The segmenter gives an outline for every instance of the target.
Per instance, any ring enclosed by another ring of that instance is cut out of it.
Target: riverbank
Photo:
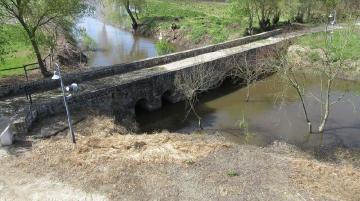
[[[241,26],[241,21],[231,16],[229,4],[220,2],[192,1],[171,1],[151,0],[146,9],[146,16],[144,19],[144,26],[140,28],[140,32],[157,36],[158,38],[161,36],[166,40],[178,46],[183,47],[188,49],[222,42],[243,36],[245,28]]]
[[[240,145],[226,140],[220,133],[212,135],[195,133],[190,135],[163,132],[151,135],[128,135],[126,131],[114,125],[110,119],[100,116],[94,116],[76,125],[78,143],[74,147],[69,138],[62,134],[47,140],[33,142],[31,146],[20,146],[12,149],[11,154],[2,154],[1,160],[0,191],[0,197],[6,200],[37,200],[41,199],[64,200],[123,200],[156,200],[160,199],[173,200],[354,200],[360,200],[360,170],[354,161],[359,161],[358,157],[347,159],[338,154],[333,156],[339,160],[327,161],[318,161],[313,156],[285,143],[277,142],[267,147],[258,147],[247,145]]]
[[[288,48],[288,55],[294,65],[298,68],[305,70],[310,73],[316,73],[319,65],[320,67],[326,58],[325,51],[331,54],[329,56],[343,60],[341,66],[343,69],[340,70],[337,76],[340,79],[358,81],[360,73],[360,42],[360,26],[348,24],[347,27],[342,30],[335,31],[331,34],[332,40],[331,38],[332,43],[327,45],[326,40],[327,37],[325,33],[316,33],[307,35],[297,39],[293,45]]]
[[[230,14],[230,8],[228,3],[207,1],[197,1],[159,0],[148,0],[142,11],[139,15],[139,20],[142,25],[139,28],[137,32],[141,35],[158,39],[161,38],[171,44],[176,46],[178,50],[189,49],[222,42],[243,36],[246,26],[242,26],[242,21],[235,18]],[[127,23],[124,29],[131,30],[129,19],[123,17],[119,17],[116,13],[110,12],[106,12],[104,19],[114,25]]]

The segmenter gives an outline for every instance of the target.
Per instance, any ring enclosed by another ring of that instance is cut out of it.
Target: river
[[[95,51],[87,52],[88,60],[87,65],[91,67],[99,67],[103,66],[130,62],[147,58],[157,56],[157,53],[155,45],[156,41],[152,39],[137,36],[128,31],[122,29],[111,25],[101,21],[101,20],[91,17],[82,18],[76,27],[83,29],[87,35],[87,36],[91,38],[93,42]]]
[[[196,108],[202,117],[202,121],[206,130],[212,132],[221,131],[230,140],[240,143],[253,144],[261,146],[265,146],[270,144],[277,140],[281,140],[305,149],[312,149],[322,147],[333,148],[340,147],[360,149],[360,113],[359,109],[360,101],[358,94],[360,88],[360,84],[356,82],[338,80],[333,92],[334,97],[340,96],[344,93],[347,93],[340,103],[334,105],[331,110],[331,115],[326,130],[324,134],[308,134],[303,112],[300,106],[300,102],[294,90],[281,81],[277,75],[265,79],[255,84],[251,89],[251,94],[250,101],[246,103],[246,88],[235,86],[231,83],[227,82],[221,87],[202,96]],[[178,103],[176,104],[165,104],[162,109],[154,112],[137,111],[137,119],[143,132],[144,131],[151,132],[166,129],[175,132],[180,132],[189,133],[197,130],[197,121],[195,117],[190,115],[185,121],[185,103]],[[312,95],[319,94],[318,77],[306,75],[306,81],[307,101],[310,113],[310,117],[314,122],[314,129],[317,129],[320,119],[320,105]],[[249,133],[244,134],[239,125],[242,120],[248,123]]]

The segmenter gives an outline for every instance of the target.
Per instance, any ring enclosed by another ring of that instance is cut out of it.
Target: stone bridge
[[[114,115],[118,121],[124,121],[134,118],[136,105],[150,111],[158,109],[162,107],[162,101],[166,100],[173,103],[183,100],[183,97],[175,92],[174,81],[176,73],[187,71],[193,71],[200,67],[215,66],[221,69],[229,69],[232,67],[231,58],[237,59],[246,55],[251,56],[255,56],[261,52],[269,48],[273,48],[282,43],[310,32],[321,31],[320,30],[300,31],[288,33],[284,33],[280,30],[277,30],[205,47],[135,62],[134,63],[122,64],[95,69],[75,74],[67,74],[64,77],[66,83],[78,82],[82,91],[68,98],[69,107],[73,111],[83,109],[88,110],[92,108]],[[2,100],[0,105],[1,113],[10,117],[13,123],[13,129],[19,133],[25,133],[32,125],[34,121],[64,112],[64,108],[59,87],[59,83],[52,80],[47,79],[33,82],[0,87],[0,97]],[[32,93],[33,104],[31,106],[24,96],[25,90]]]

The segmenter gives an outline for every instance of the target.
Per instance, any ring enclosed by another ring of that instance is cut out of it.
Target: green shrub
[[[172,53],[176,51],[175,47],[170,43],[164,40],[161,40],[156,43],[156,49],[158,54],[161,55],[168,54]]]
[[[233,171],[229,171],[227,175],[230,177],[235,177],[240,175],[236,172],[232,170]]]

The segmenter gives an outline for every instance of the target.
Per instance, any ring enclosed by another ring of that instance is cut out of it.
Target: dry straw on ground
[[[19,179],[17,173],[26,174],[27,183],[32,183],[31,178],[48,178],[56,182],[70,184],[72,188],[84,190],[91,194],[105,196],[110,200],[225,200],[349,200],[360,200],[360,171],[349,164],[344,165],[327,163],[317,161],[307,154],[285,143],[276,143],[272,146],[265,148],[227,143],[220,135],[193,134],[187,135],[164,132],[156,134],[129,135],[125,130],[115,125],[111,119],[97,115],[76,125],[78,144],[74,146],[69,138],[63,135],[34,143],[31,151],[24,153],[17,157],[9,157],[1,161],[3,165],[0,169],[10,169],[15,173],[7,177],[13,180]],[[236,172],[238,176],[232,177],[228,176],[229,171]],[[59,201],[63,198],[59,194]],[[49,187],[49,191],[54,190]]]

